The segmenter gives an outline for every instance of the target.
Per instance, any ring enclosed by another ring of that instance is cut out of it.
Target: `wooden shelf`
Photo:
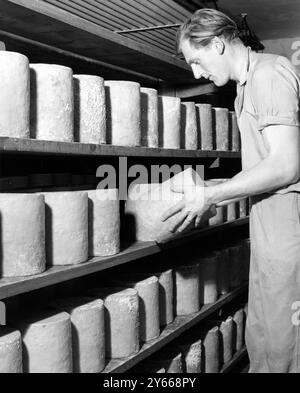
[[[138,242],[132,245],[119,254],[115,256],[104,258],[94,258],[83,264],[71,266],[53,267],[49,268],[45,273],[34,276],[18,278],[6,278],[0,279],[0,300],[36,290],[77,278],[89,275],[101,271],[146,257],[160,253],[164,249],[173,248],[211,234],[217,233],[248,224],[250,219],[245,218],[217,226],[206,228],[180,237],[167,243],[162,247],[153,242],[148,242],[144,243]]]
[[[81,17],[76,16],[57,7],[43,1],[29,0],[0,0],[0,25],[2,30],[64,50],[73,53],[140,73],[151,76],[159,80],[199,84],[194,78],[190,68],[185,62],[161,50],[137,42],[119,35],[88,21]],[[99,72],[103,71],[100,66]]]
[[[244,348],[235,354],[230,362],[223,366],[223,367],[220,372],[225,374],[227,373],[231,373],[248,354],[246,347],[244,347]]]
[[[176,338],[196,325],[208,317],[246,291],[248,287],[246,284],[242,287],[235,290],[229,294],[222,296],[217,302],[212,305],[208,305],[203,307],[200,312],[192,315],[181,317],[177,317],[174,322],[165,328],[158,339],[144,345],[138,354],[132,356],[124,360],[111,360],[108,364],[103,373],[123,373],[127,371],[174,340]],[[231,363],[237,362],[238,360],[234,358]]]
[[[171,149],[136,147],[126,147],[106,145],[101,145],[74,143],[43,141],[32,139],[23,139],[4,137],[0,137],[0,153],[11,153],[57,155],[80,156],[111,156],[119,157],[123,156],[134,157],[149,157],[172,158],[240,158],[241,156],[240,152],[206,151],[181,150]]]

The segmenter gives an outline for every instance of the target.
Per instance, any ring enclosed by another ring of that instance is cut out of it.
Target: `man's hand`
[[[193,186],[173,185],[170,189],[174,192],[183,193],[183,200],[163,214],[162,219],[163,223],[175,215],[179,215],[170,229],[171,232],[183,232],[194,223],[195,228],[198,228],[202,223],[204,218],[206,220],[216,215],[216,209],[214,205],[209,202],[208,188],[203,186]]]

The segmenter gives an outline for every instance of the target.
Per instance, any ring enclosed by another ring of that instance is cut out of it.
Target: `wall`
[[[268,40],[262,41],[266,48],[264,53],[272,53],[282,55],[290,59],[293,64],[297,67],[300,73],[300,35],[299,37],[293,38],[280,39],[272,40]]]

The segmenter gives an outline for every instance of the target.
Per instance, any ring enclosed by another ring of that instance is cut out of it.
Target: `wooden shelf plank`
[[[86,156],[111,156],[148,157],[181,158],[240,158],[241,156],[240,152],[205,151],[181,150],[156,148],[134,147],[126,147],[106,145],[100,145],[62,142],[44,141],[32,139],[23,139],[4,137],[0,137],[0,152],[5,153],[41,154],[52,155]]]
[[[159,338],[143,346],[138,354],[123,360],[111,360],[107,365],[103,373],[123,373],[127,371],[174,340],[176,338],[214,313],[222,307],[246,291],[249,285],[244,285],[244,286],[233,291],[229,294],[222,296],[215,304],[204,306],[199,313],[182,317],[177,317],[174,322],[166,327],[162,332]]]
[[[233,356],[233,358],[230,362],[223,366],[223,367],[220,372],[221,373],[229,373],[233,371],[239,364],[248,354],[246,347],[243,348]]]
[[[1,29],[11,33],[17,34],[33,40],[88,57],[139,72],[163,80],[187,82],[196,82],[189,66],[183,61],[163,51],[148,45],[144,45],[128,38],[114,33],[81,17],[76,16],[55,6],[42,1],[30,0],[0,0],[0,19]]]
[[[134,261],[142,258],[160,253],[164,249],[170,249],[208,235],[231,229],[240,226],[248,224],[249,218],[245,218],[217,226],[206,228],[180,237],[167,243],[162,247],[153,242],[138,242],[127,248],[119,254],[115,256],[103,258],[98,257],[94,258],[83,264],[71,266],[52,267],[42,274],[34,276],[18,278],[6,278],[0,279],[0,300],[57,284],[105,270],[110,268]]]

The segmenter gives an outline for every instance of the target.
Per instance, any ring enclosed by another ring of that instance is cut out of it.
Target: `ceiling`
[[[181,24],[194,11],[204,6],[213,8],[215,2],[211,0],[97,0],[41,0],[47,3],[51,4],[116,33],[145,45],[153,46],[157,49],[162,50],[171,54],[175,54],[175,39],[177,27],[173,26],[162,29],[143,31],[127,31],[148,27]],[[292,37],[300,37],[300,0],[217,0],[218,8],[236,15],[247,12],[250,26],[261,40]]]

